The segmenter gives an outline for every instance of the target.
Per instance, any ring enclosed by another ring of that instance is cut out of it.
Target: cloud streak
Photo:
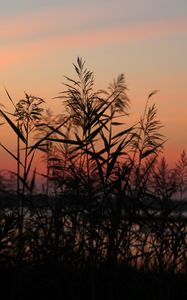
[[[67,8],[62,9],[61,7],[58,8],[54,7],[46,10],[32,13],[32,14],[28,13],[22,16],[18,15],[10,18],[0,18],[0,39],[4,39],[6,40],[11,39],[15,40],[17,38],[29,38],[33,35],[39,36],[57,32],[76,31],[78,27],[85,28],[90,24],[97,24],[101,19],[106,18],[105,12],[101,10],[96,13],[96,12],[91,13],[88,9],[87,11],[81,9]]]
[[[110,27],[100,30],[88,30],[71,33],[63,32],[39,38],[41,39],[36,39],[25,41],[6,47],[6,45],[0,49],[0,66],[6,66],[32,59],[45,55],[52,54],[73,47],[81,48],[100,47],[104,45],[111,45],[133,42],[139,42],[148,39],[154,39],[176,34],[187,34],[187,19],[176,19],[174,20],[145,23],[134,26],[129,26],[110,28]],[[26,34],[28,29],[25,28],[21,29],[21,26],[16,28],[12,34]],[[35,31],[38,25],[31,30]],[[7,31],[9,35],[11,33]]]

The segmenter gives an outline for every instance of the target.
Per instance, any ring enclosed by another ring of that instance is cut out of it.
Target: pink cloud
[[[31,41],[15,45],[12,47],[7,48],[5,47],[0,49],[0,65],[5,66],[20,62],[24,60],[27,60],[50,53],[54,53],[57,51],[61,51],[68,48],[75,47],[81,47],[85,48],[94,47],[98,47],[102,45],[119,44],[126,42],[140,41],[145,40],[151,38],[158,38],[170,35],[181,33],[187,33],[187,20],[183,20],[179,20],[163,21],[152,23],[148,23],[142,24],[135,26],[121,27],[117,28],[109,28],[97,31],[97,30],[68,34],[63,33],[56,36],[47,37],[42,39],[42,38],[38,41]]]
[[[90,14],[89,11],[84,11],[80,9],[67,8],[63,9],[61,7],[57,8],[55,7],[53,8],[47,9],[44,11],[40,11],[32,13],[28,13],[23,16],[15,16],[12,18],[1,18],[0,23],[0,38],[5,38],[5,39],[29,37],[30,35],[37,34],[39,35],[44,33],[48,34],[50,32],[54,32],[58,30],[61,31],[66,31],[67,29],[76,28],[77,24],[85,25],[90,22],[98,22],[96,21],[104,16],[102,11],[97,12],[97,14],[94,13]]]

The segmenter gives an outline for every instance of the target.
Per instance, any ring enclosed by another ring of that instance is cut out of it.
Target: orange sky
[[[153,90],[158,89],[159,93],[151,100],[157,104],[159,117],[165,126],[163,131],[168,139],[165,148],[165,154],[170,163],[177,158],[182,150],[187,148],[187,140],[186,136],[187,128],[187,88],[186,84],[187,72],[187,2],[183,0],[148,0],[136,0],[96,1],[92,3],[79,0],[75,3],[71,1],[59,1],[41,0],[29,2],[25,1],[23,6],[19,0],[7,1],[2,7],[0,13],[0,103],[6,104],[7,110],[11,108],[4,91],[4,85],[16,101],[22,97],[24,91],[45,98],[55,111],[61,110],[61,104],[56,100],[51,100],[64,88],[61,84],[64,75],[73,76],[72,62],[79,56],[86,60],[87,67],[95,73],[96,88],[104,88],[120,73],[125,73],[127,84],[129,89],[128,93],[131,100],[131,111],[133,119],[138,119],[142,111],[147,95]],[[0,140],[14,151],[14,145],[10,131],[1,127]],[[7,156],[1,148],[0,152],[2,169],[11,166],[11,161],[7,162]]]

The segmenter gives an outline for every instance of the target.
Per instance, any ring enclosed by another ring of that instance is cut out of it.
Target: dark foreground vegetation
[[[98,270],[88,267],[80,270],[65,267],[60,264],[56,265],[53,263],[46,263],[46,264],[34,266],[24,266],[22,270],[10,269],[0,269],[4,276],[1,276],[1,293],[5,295],[7,299],[25,299],[32,300],[40,298],[45,299],[67,299],[71,300],[92,299],[106,299],[110,300],[117,299],[121,300],[124,299],[132,300],[137,299],[141,299],[150,300],[148,299],[159,300],[186,299],[187,295],[187,281],[186,276],[179,274],[174,275],[167,273],[163,274],[159,274],[155,272],[151,272],[139,271],[116,266],[112,268],[105,265],[101,266]]]
[[[87,70],[80,57],[74,67],[78,78],[74,80],[67,77],[64,90],[57,99],[63,101],[63,114],[54,116],[50,110],[43,110],[44,99],[25,94],[25,98],[15,103],[7,91],[6,93],[13,106],[13,112],[1,111],[2,118],[10,127],[17,139],[16,153],[11,152],[4,143],[0,146],[17,162],[17,169],[5,176],[2,172],[0,188],[0,269],[2,290],[6,295],[6,299],[34,299],[40,294],[43,299],[117,299],[178,299],[187,296],[187,218],[186,214],[187,158],[184,150],[173,169],[169,168],[165,159],[161,158],[164,142],[164,138],[161,132],[162,125],[157,118],[157,110],[152,100],[156,90],[148,95],[142,115],[136,124],[131,124],[129,116],[129,102],[124,76],[120,75],[106,91],[94,91],[94,82],[93,73]],[[38,190],[38,174],[35,162],[37,151],[42,153],[42,163],[45,167],[45,174],[39,174],[44,178],[42,189]]]

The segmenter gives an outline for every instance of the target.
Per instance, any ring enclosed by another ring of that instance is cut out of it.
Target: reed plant
[[[87,70],[83,61],[79,57],[77,63],[74,67],[78,77],[76,80],[66,77],[68,83],[65,83],[66,90],[62,92],[59,98],[64,100],[64,106],[71,124],[68,136],[63,132],[58,131],[57,137],[53,138],[49,137],[48,140],[59,144],[69,145],[69,154],[66,153],[66,179],[60,177],[60,172],[58,175],[59,185],[63,181],[65,188],[61,196],[68,207],[73,200],[72,206],[80,213],[87,228],[86,232],[89,237],[89,246],[91,258],[93,258],[93,254],[99,250],[95,249],[94,236],[97,236],[98,232],[102,232],[101,228],[105,227],[105,236],[107,247],[105,255],[110,263],[113,259],[116,263],[118,255],[118,250],[125,239],[124,234],[129,235],[134,219],[134,215],[140,207],[146,213],[148,213],[142,202],[143,196],[146,190],[149,175],[163,146],[163,137],[159,132],[161,126],[160,122],[156,120],[156,109],[155,105],[149,106],[149,100],[156,92],[151,93],[148,97],[143,115],[139,122],[132,126],[126,127],[128,115],[129,100],[126,94],[127,89],[123,75],[120,75],[114,83],[110,85],[108,91],[94,91],[94,82],[93,73]],[[129,247],[131,243],[131,238],[126,236],[126,241],[129,238],[126,259],[129,255]],[[119,236],[119,226],[126,227],[121,230]],[[128,216],[128,221],[124,221],[124,215]],[[82,239],[87,240],[84,233]],[[97,229],[94,228],[97,222]],[[70,202],[66,202],[67,198]],[[79,223],[76,219],[75,223]]]
[[[23,238],[24,216],[24,206],[25,196],[29,194],[31,195],[35,187],[35,182],[36,170],[33,171],[31,168],[34,157],[35,152],[29,157],[30,138],[36,126],[40,122],[43,109],[39,106],[44,103],[44,100],[38,97],[32,96],[25,93],[25,98],[20,100],[15,104],[12,98],[6,89],[5,91],[7,95],[13,106],[14,112],[12,113],[1,110],[1,114],[10,126],[17,138],[17,153],[15,154],[13,153],[4,146],[2,147],[17,161],[17,171],[15,174],[17,178],[17,198],[19,199],[18,216],[18,239],[19,243],[18,248],[18,261],[22,261],[23,251]],[[31,179],[28,177],[32,171]],[[21,146],[21,141],[23,144],[23,149]],[[10,115],[13,119],[11,121]]]
[[[184,150],[174,168],[170,169],[165,159],[161,158],[165,141],[162,131],[162,125],[157,116],[157,109],[152,99],[157,93],[156,89],[148,95],[142,114],[135,124],[130,123],[130,101],[124,74],[120,74],[106,90],[95,90],[93,73],[87,69],[84,61],[80,57],[73,66],[76,74],[75,78],[64,77],[63,91],[51,101],[62,101],[63,115],[53,115],[51,111],[43,109],[44,100],[27,94],[15,104],[8,92],[6,93],[14,108],[13,114],[1,108],[1,115],[13,131],[17,139],[17,153],[12,153],[4,144],[0,144],[17,163],[17,169],[14,175],[17,179],[16,195],[19,200],[18,211],[8,217],[6,213],[1,216],[0,257],[16,257],[19,264],[25,262],[32,266],[38,265],[61,266],[66,270],[88,272],[92,299],[97,296],[97,275],[103,268],[114,271],[121,268],[129,273],[133,270],[146,273],[151,270],[163,277],[166,271],[172,274],[179,272],[186,272],[186,219],[185,215],[187,182],[187,158]],[[46,180],[46,187],[40,195],[36,194],[36,170],[34,166],[35,151],[42,151],[46,169],[44,176]],[[12,255],[14,247],[16,254]]]

